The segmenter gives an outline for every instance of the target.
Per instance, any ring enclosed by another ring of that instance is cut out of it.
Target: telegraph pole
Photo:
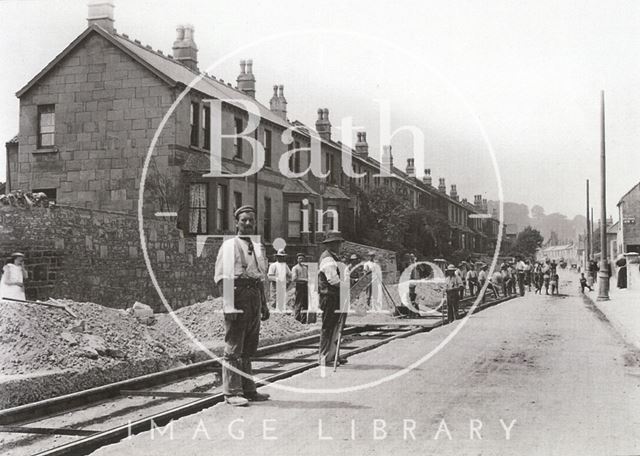
[[[601,183],[601,204],[600,245],[600,266],[598,276],[598,301],[604,301],[609,300],[609,285],[608,262],[606,235],[606,173],[605,122],[604,91],[601,91],[601,148],[600,161]]]
[[[585,255],[585,270],[589,271],[588,270],[589,266],[589,262],[591,258],[591,226],[589,208],[590,210],[589,178],[586,181],[586,232]],[[586,275],[590,277],[590,273]]]

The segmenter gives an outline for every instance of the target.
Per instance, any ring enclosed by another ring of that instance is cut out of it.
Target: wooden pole
[[[586,255],[585,256],[585,269],[587,269],[589,262],[591,258],[591,228],[590,215],[589,211],[590,205],[589,178],[586,181],[586,232],[587,236],[585,248]]]
[[[605,136],[605,118],[604,95],[604,91],[601,91],[601,146],[600,161],[601,183],[601,200],[600,247],[600,267],[598,275],[598,301],[604,301],[609,300],[609,286],[608,259],[606,239],[606,159]]]

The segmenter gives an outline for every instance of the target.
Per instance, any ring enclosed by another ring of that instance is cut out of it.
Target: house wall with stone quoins
[[[618,236],[617,242],[623,252],[636,252],[640,253],[640,184],[638,184],[621,198],[618,204],[619,212],[619,232],[622,236]]]
[[[132,212],[136,209],[142,164],[152,138],[161,120],[174,100],[173,89],[98,34],[91,34],[20,98],[20,119],[19,148],[17,172],[12,174],[12,189],[57,189],[57,202],[93,208]],[[175,143],[175,113],[165,126],[155,149],[155,158],[160,168],[167,168],[175,152],[168,145]],[[38,146],[38,106],[53,105],[55,116],[55,138],[52,146]]]

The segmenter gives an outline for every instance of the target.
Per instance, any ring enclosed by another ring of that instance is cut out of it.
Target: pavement
[[[473,315],[467,322],[459,322],[405,339],[399,339],[370,352],[355,355],[335,373],[314,369],[260,390],[272,394],[272,400],[240,409],[221,404],[175,422],[163,429],[142,433],[93,453],[100,456],[143,455],[370,455],[581,455],[640,455],[640,352],[621,336],[614,324],[588,300],[580,295],[576,283],[561,282],[561,296],[525,295]],[[425,361],[418,363],[436,347],[442,348]]]
[[[638,349],[640,349],[640,290],[620,289],[616,287],[616,281],[612,278],[610,282],[609,301],[597,301],[598,285],[594,283],[592,292],[586,290],[586,294],[592,302],[606,317],[625,340],[632,344]],[[575,279],[577,282],[577,274]]]

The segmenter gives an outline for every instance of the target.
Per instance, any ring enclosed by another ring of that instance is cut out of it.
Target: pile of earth
[[[125,312],[88,302],[81,303],[68,300],[56,300],[62,304],[66,304],[79,319],[74,318],[64,310],[33,304],[16,303],[4,301],[0,302],[0,375],[18,375],[66,370],[82,371],[94,368],[106,369],[120,364],[124,361],[132,363],[152,358],[169,361],[185,351],[178,341],[138,322],[136,318]]]
[[[222,308],[222,298],[210,298],[205,301],[181,308],[169,314],[156,314],[157,322],[154,327],[158,334],[180,341],[182,346],[189,347],[189,351],[197,351],[199,347],[198,343],[210,349],[221,346],[224,342],[225,329]],[[313,326],[302,324],[293,318],[292,314],[272,312],[268,320],[261,322],[260,339],[267,341],[272,341],[281,339],[293,334],[309,331]],[[181,327],[188,329],[188,333]]]

